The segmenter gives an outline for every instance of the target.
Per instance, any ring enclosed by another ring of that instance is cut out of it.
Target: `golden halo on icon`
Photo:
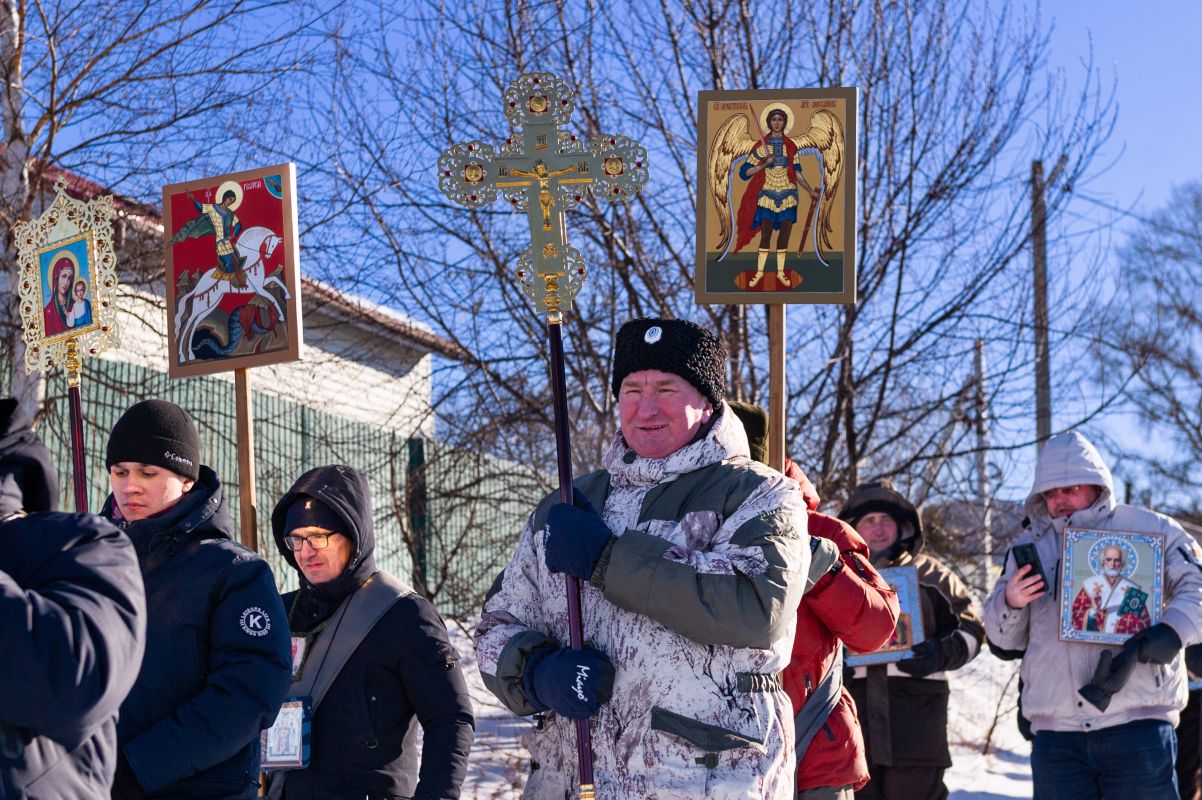
[[[771,130],[768,121],[769,114],[776,109],[784,112],[786,118],[784,127],[782,131],[783,135],[788,135],[793,126],[794,115],[792,110],[785,104],[781,102],[774,102],[765,107],[760,114],[760,122],[761,132],[766,135],[770,134]]]
[[[237,210],[241,204],[243,199],[243,191],[241,186],[238,182],[232,181],[226,181],[218,187],[215,197],[214,204],[220,204],[222,199],[227,191],[232,191],[235,195],[234,203],[229,207],[231,211]]]

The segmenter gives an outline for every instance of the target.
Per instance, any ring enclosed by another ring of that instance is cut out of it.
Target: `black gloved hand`
[[[969,657],[968,646],[963,636],[955,631],[948,635],[940,638],[926,640],[911,648],[914,655],[910,658],[901,660],[896,663],[897,669],[920,679],[937,672],[956,669],[967,663]]]
[[[1173,662],[1181,650],[1183,642],[1172,627],[1165,623],[1158,623],[1135,634],[1124,643],[1124,649],[1137,651],[1140,663],[1151,663],[1165,665]]]
[[[1106,711],[1111,701],[1112,696],[1123,688],[1129,679],[1138,660],[1137,655],[1138,647],[1130,648],[1125,645],[1121,651],[1104,650],[1101,654],[1091,682],[1078,690],[1081,696],[1101,711]]]
[[[590,648],[575,650],[547,646],[537,650],[528,657],[523,677],[525,693],[530,704],[540,710],[550,709],[567,718],[583,719],[596,715],[601,705],[608,702],[612,694],[615,671],[613,665],[604,653]]]
[[[1197,644],[1189,646],[1185,650],[1185,656],[1187,668],[1191,678],[1195,680],[1202,680],[1202,644]]]
[[[570,574],[586,582],[591,578],[606,547],[614,537],[610,530],[586,498],[578,492],[574,492],[574,505],[558,503],[551,507],[548,517],[548,531],[545,546],[545,562],[548,569],[553,572]]]

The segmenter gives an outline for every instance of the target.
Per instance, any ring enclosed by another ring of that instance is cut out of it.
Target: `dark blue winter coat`
[[[313,717],[310,767],[283,773],[285,800],[387,800],[412,797],[424,800],[458,799],[474,734],[474,717],[467,687],[442,619],[429,601],[412,591],[397,600],[361,642],[334,681]],[[295,555],[282,544],[287,508],[299,497],[314,497],[339,514],[345,524],[341,532],[355,543],[349,565],[340,577],[315,587],[300,576],[301,590],[285,596],[295,630],[307,632],[330,616],[340,603],[376,571],[372,557],[375,543],[368,485],[363,474],[349,467],[331,466],[314,469],[301,476],[276,507],[272,520],[276,543],[288,563],[295,567]],[[413,720],[420,721],[422,740],[420,770],[412,741],[404,740]]]
[[[0,603],[0,798],[106,798],[117,762],[117,710],[136,677],[146,630],[146,605],[137,558],[128,539],[108,522],[88,514],[51,514],[59,485],[49,455],[13,399],[0,400],[0,519]]]
[[[143,575],[149,612],[146,652],[138,678],[120,713],[118,736],[123,764],[114,787],[115,797],[198,798],[212,800],[256,797],[259,766],[259,735],[274,719],[290,681],[290,635],[271,569],[258,555],[232,540],[230,519],[221,485],[212,469],[202,466],[195,486],[176,505],[157,516],[127,524],[125,529],[135,546]],[[115,501],[110,495],[102,513],[111,516]]]
[[[0,523],[0,708],[0,720],[18,747],[0,747],[10,752],[0,756],[0,798],[106,798],[116,766],[116,711],[132,685],[144,649],[145,603],[134,551],[126,537],[111,524],[95,516],[47,512]]]

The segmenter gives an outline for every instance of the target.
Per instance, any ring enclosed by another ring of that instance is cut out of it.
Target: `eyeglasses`
[[[287,535],[282,539],[290,551],[300,551],[306,542],[315,550],[325,549],[329,543],[329,537],[339,535],[338,533],[323,533],[306,536]]]
[[[1041,493],[1043,498],[1047,500],[1059,495],[1066,495],[1075,494],[1086,488],[1086,485],[1082,485],[1078,484],[1069,486],[1052,488]]]

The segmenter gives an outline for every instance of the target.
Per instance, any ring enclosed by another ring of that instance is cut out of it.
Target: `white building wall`
[[[432,387],[432,356],[401,341],[367,318],[356,325],[304,304],[304,346],[300,361],[255,368],[250,372],[252,390],[277,396],[338,416],[391,431],[405,437],[434,438],[434,417],[431,409]],[[103,358],[130,363],[165,373],[168,367],[165,302],[162,298],[150,292],[123,287],[118,315],[121,347],[102,354]],[[213,377],[233,383],[233,372],[219,373]]]

